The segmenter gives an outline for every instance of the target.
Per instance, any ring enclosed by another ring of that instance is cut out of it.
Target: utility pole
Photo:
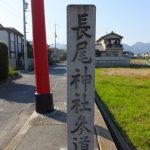
[[[23,19],[24,33],[24,59],[25,69],[27,72],[28,68],[28,63],[27,52],[27,48],[26,35],[26,13],[25,15],[27,8],[28,10],[28,3],[24,0],[23,1]]]
[[[57,36],[56,31],[56,23],[55,25],[55,34],[54,32],[55,36],[55,50],[56,48],[56,40]]]

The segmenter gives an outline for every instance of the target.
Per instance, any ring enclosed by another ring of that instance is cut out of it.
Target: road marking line
[[[67,148],[65,146],[64,148],[60,148],[60,150],[67,150]],[[93,148],[96,150],[98,150],[98,148]]]
[[[14,138],[12,138],[11,142],[9,144],[5,149],[6,150],[16,150],[17,147],[25,135],[32,126],[30,123],[30,121],[37,117],[38,117],[38,113],[35,112],[35,110],[32,114],[21,129],[20,130]]]
[[[60,150],[67,150],[67,148],[60,148]]]

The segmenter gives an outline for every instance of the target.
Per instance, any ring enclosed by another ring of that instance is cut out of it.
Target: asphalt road
[[[11,83],[5,86],[1,87],[0,88],[0,150],[3,150],[5,146],[9,144],[10,140],[16,135],[19,130],[24,124],[34,110],[34,106],[35,96],[34,97],[35,89],[35,83],[34,74],[35,73],[31,72],[26,74],[25,73],[21,74],[24,76],[22,78],[11,81]],[[54,92],[58,85],[61,86],[61,80],[62,82],[65,77],[66,79],[66,63],[59,63],[51,67],[50,72],[50,81],[52,92],[53,90]],[[65,85],[65,90],[63,86],[60,92],[60,93],[67,89]],[[58,99],[59,102],[62,99]],[[53,95],[55,96],[55,91],[54,93]]]

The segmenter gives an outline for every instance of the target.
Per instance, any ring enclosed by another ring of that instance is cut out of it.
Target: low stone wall
[[[33,70],[34,68],[34,59],[32,58],[28,58],[28,68],[29,70]]]
[[[16,58],[9,58],[9,67],[11,67],[15,69],[16,69]]]
[[[129,66],[130,62],[129,58],[123,57],[96,57],[95,62],[95,66],[98,67],[118,67],[125,66]]]
[[[16,58],[9,58],[9,66],[15,69],[16,69],[17,65],[16,67]],[[29,70],[33,70],[34,68],[34,59],[32,58],[28,58],[28,68]],[[22,63],[23,64],[18,67],[22,67],[22,65],[24,69],[24,61],[23,59]]]

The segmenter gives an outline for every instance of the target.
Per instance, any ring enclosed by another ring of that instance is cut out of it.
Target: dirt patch
[[[142,69],[144,68],[139,69],[127,68],[106,68],[104,69],[103,70],[103,74],[106,75],[111,75],[124,76],[128,76],[141,77],[144,78],[142,77],[149,78],[150,80],[150,69]]]

